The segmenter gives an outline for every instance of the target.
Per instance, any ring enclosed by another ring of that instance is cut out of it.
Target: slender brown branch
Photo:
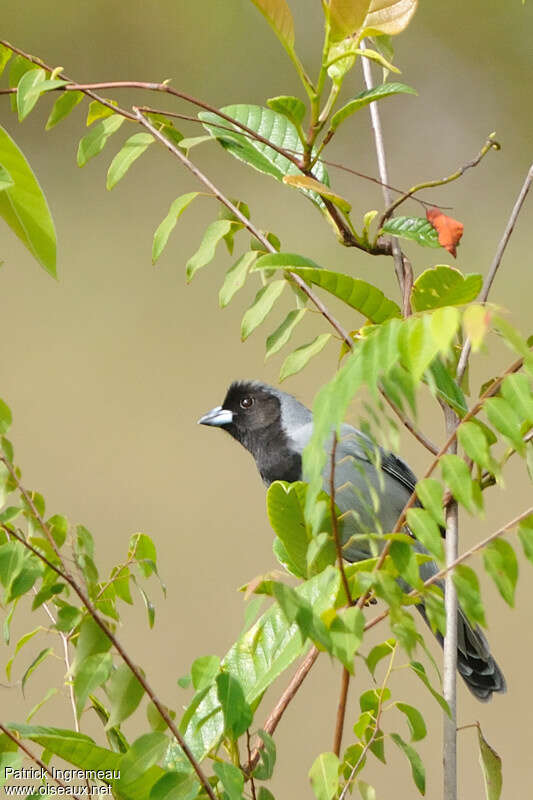
[[[10,527],[3,524],[1,526],[8,534],[16,539],[26,548],[67,583],[72,588],[95,622],[108,638],[122,659],[127,665],[148,696],[154,704],[165,723],[176,739],[197,775],[210,800],[217,800],[212,788],[195,757],[164,706],[148,683],[142,672],[132,661],[120,642],[102,618],[85,593],[80,587],[72,575],[51,562],[22,536]],[[36,520],[43,529],[47,527],[45,522],[37,511]]]
[[[213,194],[220,202],[228,208],[251,234],[264,246],[267,251],[272,253],[276,251],[267,238],[212,182],[182,151],[171,142],[145,118],[138,108],[134,107],[135,116],[143,126],[181,161]],[[334,317],[305,281],[292,271],[288,270],[288,274],[293,282],[303,291],[351,349],[353,348],[353,342],[348,333]]]
[[[313,646],[298,667],[286,690],[283,693],[269,715],[263,727],[266,732],[272,735],[276,728],[287,707],[293,699],[301,685],[317,659],[319,655],[319,650]],[[261,741],[254,750],[248,764],[246,766],[246,772],[249,774],[255,767],[259,759],[260,751],[263,749],[264,745]]]
[[[438,447],[414,425],[413,421],[405,415],[385,392],[382,388],[380,392],[390,407],[407,430],[430,452],[435,456],[438,452]]]
[[[517,526],[523,520],[533,514],[533,506],[520,514],[493,533],[483,539],[456,558],[453,562],[443,568],[424,582],[423,587],[426,588],[443,578],[456,567],[484,548],[493,541]],[[389,615],[389,609],[385,609],[384,611],[365,624],[364,629],[365,632],[379,623]],[[420,590],[414,589],[406,595],[409,598],[415,598],[421,594]]]
[[[250,764],[252,760],[251,748],[250,739],[250,733],[248,728],[246,731],[246,743],[248,760],[248,764]],[[255,781],[252,773],[250,773],[249,776],[251,788],[252,796],[252,800],[257,800],[256,795]]]
[[[79,796],[71,793],[72,787],[68,787],[65,783],[58,778],[54,776],[52,770],[21,741],[7,728],[2,724],[0,724],[0,729],[9,739],[13,741],[20,750],[32,761],[54,780],[56,784],[65,789],[65,793],[75,798],[75,800],[80,800]]]
[[[334,733],[333,752],[338,756],[340,755],[345,719],[347,701],[350,678],[350,674],[347,668],[343,665],[340,693],[337,710],[335,731]]]
[[[477,301],[482,303],[487,301],[494,279],[499,268],[508,243],[514,229],[517,220],[533,181],[533,163],[529,169],[523,184],[516,200],[502,237],[498,245],[493,261],[485,279],[479,296]],[[464,343],[458,364],[456,377],[459,382],[461,381],[467,366],[471,349],[471,344],[468,337]]]
[[[477,166],[486,154],[492,149],[497,150],[501,149],[500,144],[494,140],[494,134],[491,134],[488,138],[476,157],[462,166],[452,174],[443,178],[420,183],[414,186],[393,202],[388,205],[379,220],[377,228],[378,232],[396,209],[408,199],[421,190],[445,185],[460,178],[468,170]]]

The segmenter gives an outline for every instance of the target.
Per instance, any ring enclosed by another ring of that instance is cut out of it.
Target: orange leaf
[[[427,210],[426,215],[428,220],[438,233],[438,238],[440,245],[446,249],[450,254],[456,257],[456,249],[463,234],[464,228],[462,223],[446,215],[439,209],[434,207]]]

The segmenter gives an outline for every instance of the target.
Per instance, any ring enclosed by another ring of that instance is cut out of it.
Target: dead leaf
[[[446,249],[450,254],[456,257],[456,249],[463,234],[464,228],[462,223],[444,214],[440,209],[434,207],[427,210],[426,217],[437,232],[440,245]]]

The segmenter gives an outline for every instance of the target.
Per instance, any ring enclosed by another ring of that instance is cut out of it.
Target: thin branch
[[[425,588],[444,578],[458,566],[470,558],[470,557],[484,548],[493,541],[514,528],[523,520],[533,515],[533,505],[496,531],[483,539],[459,556],[451,563],[432,576],[424,582],[423,587]],[[389,609],[387,609],[365,624],[364,629],[365,632],[379,623],[389,615]],[[420,589],[414,589],[406,595],[409,598],[415,598],[421,595]]]
[[[457,592],[453,579],[453,572],[450,567],[458,558],[459,529],[458,524],[458,503],[454,499],[446,509],[446,526],[445,553],[447,572],[445,578],[444,598],[446,618],[446,627],[443,645],[443,694],[450,710],[450,716],[443,712],[443,800],[457,800],[457,659],[458,637],[458,603]],[[447,433],[453,431],[457,425],[458,419],[457,415],[450,407],[444,406]],[[457,454],[457,441],[455,438],[448,450],[452,453]]]
[[[381,691],[379,696],[374,729],[369,739],[365,744],[358,759],[353,768],[340,795],[339,800],[344,800],[345,796],[365,757],[377,737],[383,709],[383,704],[384,690],[388,682],[392,669],[397,645],[394,645],[387,670],[381,687]]]
[[[252,759],[250,740],[250,733],[248,728],[246,731],[246,742],[248,761],[249,765],[251,763]],[[255,781],[252,773],[249,774],[252,796],[252,800],[257,800],[256,795]]]
[[[287,707],[296,694],[301,685],[317,659],[319,655],[319,650],[313,646],[298,667],[286,690],[283,693],[269,715],[263,727],[264,730],[272,736]],[[255,767],[258,762],[260,753],[264,746],[262,741],[254,750],[248,764],[246,766],[246,772],[249,774]]]
[[[135,116],[144,127],[173,153],[214,195],[220,202],[228,208],[251,234],[264,246],[267,251],[272,253],[277,252],[267,238],[212,182],[182,151],[171,142],[146,119],[138,108],[134,107]],[[353,349],[353,342],[348,333],[333,316],[319,298],[311,289],[306,282],[295,273],[288,270],[289,276],[314,304],[319,311],[328,321],[349,347]]]
[[[388,206],[391,202],[391,196],[388,187],[388,176],[382,127],[379,111],[377,103],[371,103],[369,107],[377,157],[379,174],[382,182],[382,189],[385,202]],[[404,271],[402,255],[398,241],[396,237],[390,237],[396,275],[402,296],[404,292]],[[367,90],[371,90],[374,86],[370,61],[366,58],[362,58],[361,61],[365,83]],[[365,43],[363,39],[359,44],[361,50],[365,50]]]
[[[330,501],[330,513],[338,566],[346,596],[347,606],[353,606],[354,604],[344,566],[344,561],[335,505],[335,478],[336,456],[338,441],[336,432],[333,438],[330,467],[329,493]],[[339,757],[342,740],[350,676],[348,669],[343,664],[340,695],[337,710],[333,747],[333,752]]]
[[[21,741],[7,728],[2,724],[0,724],[0,729],[9,739],[13,741],[20,750],[47,774],[61,787],[64,787],[65,793],[75,798],[75,800],[80,800],[79,796],[72,794],[72,787],[69,787],[58,778],[54,776],[53,772],[43,761],[30,751],[28,747]]]
[[[438,447],[416,427],[411,419],[405,415],[386,393],[382,388],[380,392],[392,410],[401,422],[406,428],[419,442],[419,443],[435,456],[438,452]]]
[[[348,693],[350,678],[350,674],[347,668],[343,665],[340,693],[337,710],[333,747],[333,751],[338,757],[340,754],[345,718]]]
[[[1,526],[8,534],[16,539],[50,569],[70,585],[95,622],[108,638],[122,659],[127,665],[148,696],[154,704],[165,723],[176,739],[197,775],[210,800],[217,800],[212,788],[195,757],[164,706],[160,701],[148,683],[142,672],[132,661],[120,642],[102,618],[85,593],[71,575],[50,561],[19,534],[8,526],[3,524]],[[36,518],[43,530],[47,528],[46,524],[38,512]],[[18,480],[16,484],[20,487]]]
[[[377,229],[380,231],[383,225],[396,209],[408,199],[421,190],[445,185],[460,178],[468,170],[477,166],[488,152],[493,149],[500,150],[501,148],[500,144],[494,140],[494,134],[491,134],[488,138],[476,157],[462,166],[450,175],[443,178],[420,183],[414,186],[393,202],[386,208],[378,222]]]
[[[516,222],[531,186],[533,182],[533,163],[529,169],[511,213],[502,237],[498,245],[493,261],[485,279],[484,283],[477,301],[482,303],[487,301],[494,279],[499,268],[508,243],[514,229]],[[458,382],[461,381],[467,366],[471,349],[471,344],[468,337],[464,343],[458,365],[456,376]]]

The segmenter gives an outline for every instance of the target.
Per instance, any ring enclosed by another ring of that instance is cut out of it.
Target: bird
[[[367,435],[349,424],[340,425],[338,441],[335,448],[334,473],[335,502],[340,512],[343,558],[350,563],[374,556],[371,545],[376,539],[361,534],[390,532],[394,529],[407,501],[415,489],[417,478],[407,464],[395,454],[380,447]],[[311,437],[313,429],[313,413],[294,396],[257,380],[242,380],[231,383],[222,404],[199,418],[198,424],[220,428],[228,433],[252,454],[264,484],[268,487],[275,481],[293,482],[302,480],[302,454]],[[487,640],[479,626],[472,626],[459,605],[458,614],[458,671],[473,695],[481,701],[489,701],[493,693],[506,691],[506,682],[502,672],[492,655]],[[322,474],[324,491],[329,495],[334,435],[332,431],[328,458]],[[424,581],[438,572],[438,566],[434,561],[426,560],[420,566],[420,576]],[[428,554],[422,544],[415,539],[414,547],[417,552]],[[416,607],[428,623],[422,601]],[[409,591],[409,585],[400,576],[399,581],[404,591]],[[436,636],[442,646],[444,640],[438,630]],[[436,581],[438,585],[444,590],[443,581]]]

